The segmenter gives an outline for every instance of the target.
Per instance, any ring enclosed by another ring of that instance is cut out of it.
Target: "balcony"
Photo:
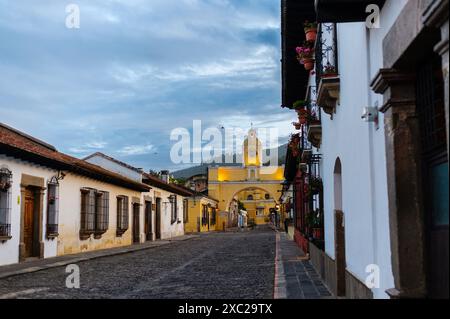
[[[321,23],[319,27],[318,38],[316,45],[316,69],[317,105],[321,107],[326,114],[333,115],[339,102],[340,85],[340,81],[338,65],[337,27],[335,23]]]
[[[323,110],[327,114],[332,116],[336,111],[337,106],[339,105],[340,91],[340,77],[337,75],[334,76],[322,77],[319,83],[317,103]]]
[[[310,141],[313,146],[317,148],[320,148],[322,139],[322,126],[320,122],[316,123],[309,126],[308,131],[308,141]]]

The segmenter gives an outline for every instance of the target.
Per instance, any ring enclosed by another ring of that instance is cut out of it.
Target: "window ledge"
[[[117,230],[116,233],[116,237],[122,237],[124,233],[126,233],[128,229],[123,229],[125,230]]]
[[[335,75],[337,76],[323,77],[322,78],[319,85],[318,92],[317,104],[324,110],[324,112],[332,116],[336,112],[336,108],[339,103],[340,93],[340,79],[339,75]]]
[[[50,233],[52,234],[47,234],[47,239],[52,240],[58,237],[59,235],[59,233]]]
[[[80,232],[80,240],[88,240],[91,236],[93,232],[81,231]]]
[[[4,243],[5,242],[13,238],[11,237],[13,236],[0,236],[0,242]]]

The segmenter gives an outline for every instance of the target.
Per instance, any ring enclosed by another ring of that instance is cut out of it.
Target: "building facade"
[[[215,231],[216,229],[217,223],[218,201],[201,193],[197,193],[187,199],[187,216],[185,220],[185,233],[197,233]]]
[[[245,140],[243,145],[244,159],[243,167],[229,166],[220,166],[210,167],[208,171],[208,194],[219,201],[218,229],[222,230],[225,228],[237,223],[237,216],[236,203],[241,202],[248,211],[248,223],[258,225],[268,224],[270,220],[270,210],[278,207],[284,168],[280,166],[264,166],[261,159],[262,153],[261,144],[256,135],[256,130],[252,129]]]
[[[123,162],[101,153],[96,153],[85,158],[86,161],[99,165],[106,169],[111,170],[125,177],[131,178],[137,182],[150,186],[148,192],[143,192],[132,198],[131,205],[131,210],[133,230],[131,235],[134,243],[142,243],[148,241],[163,239],[168,239],[184,235],[184,218],[187,207],[187,197],[193,195],[191,191],[183,187],[170,183],[169,182],[168,174],[163,174],[161,179]]]
[[[24,261],[30,258],[45,258],[74,253],[130,245],[132,241],[128,227],[130,220],[127,207],[121,210],[122,227],[117,218],[119,210],[114,199],[120,196],[124,198],[139,198],[141,193],[150,190],[148,186],[102,168],[59,152],[53,146],[0,123],[0,264],[10,264]]]
[[[448,96],[443,89],[448,82],[448,1],[359,1],[351,8],[342,1],[341,6],[325,1],[304,1],[301,11],[295,1],[282,1],[283,13],[283,106],[297,111],[299,119],[295,124],[297,131],[292,137],[286,160],[286,192],[292,187],[296,241],[309,254],[314,265],[336,295],[352,298],[385,298],[448,297],[448,196],[443,194],[448,192]],[[377,20],[366,22],[369,15],[365,10],[372,3],[380,10]],[[299,30],[303,22],[306,30]]]

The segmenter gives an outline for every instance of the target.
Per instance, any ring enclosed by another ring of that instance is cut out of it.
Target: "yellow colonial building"
[[[194,233],[207,232],[216,230],[217,220],[217,213],[218,201],[208,196],[204,195],[198,192],[197,194],[187,199],[188,210],[185,219],[185,233]]]
[[[268,166],[262,165],[262,150],[261,143],[257,136],[256,130],[251,129],[243,144],[243,166],[224,166],[210,167],[208,171],[208,195],[218,200],[218,206],[219,210],[217,218],[217,229],[222,230],[227,227],[233,227],[237,225],[236,206],[236,202],[242,203],[245,211],[247,211],[249,224],[261,225],[270,222],[270,209],[278,207],[278,199],[280,198],[282,186],[281,184],[284,179],[284,166]]]

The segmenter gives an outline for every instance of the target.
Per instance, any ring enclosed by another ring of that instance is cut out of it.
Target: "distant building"
[[[243,146],[244,156],[244,162],[242,166],[222,166],[210,167],[208,173],[208,195],[219,200],[219,206],[218,229],[237,225],[237,211],[236,202],[241,201],[248,212],[248,223],[252,224],[260,225],[269,223],[270,208],[277,208],[278,201],[282,187],[281,184],[283,179],[283,166],[262,166],[262,150],[261,143],[256,134],[256,130],[251,129],[248,134]]]

